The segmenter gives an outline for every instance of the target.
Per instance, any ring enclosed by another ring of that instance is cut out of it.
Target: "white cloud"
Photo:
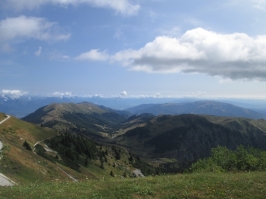
[[[109,57],[109,55],[105,52],[99,52],[98,49],[93,49],[88,52],[84,53],[83,53],[80,55],[76,57],[76,59],[81,60],[85,60],[100,61],[104,61],[108,59]]]
[[[94,94],[93,97],[96,97],[103,98],[103,95],[101,94]]]
[[[265,12],[266,12],[266,0],[253,0],[254,4],[254,7]]]
[[[260,35],[256,37],[251,37],[243,33],[221,34],[200,28],[196,28],[188,31],[178,38],[165,36],[159,36],[153,41],[148,43],[142,48],[138,50],[132,50],[132,49],[121,51],[112,56],[111,59],[115,61],[121,62],[132,70],[149,72],[166,73],[173,73],[177,72],[190,73],[203,73],[212,76],[219,76],[232,79],[255,79],[265,81],[266,79],[266,35]]]
[[[2,90],[1,92],[1,96],[5,98],[8,98],[6,97],[13,99],[17,99],[24,95],[28,94],[28,92],[19,90]]]
[[[124,91],[119,95],[122,97],[126,97],[127,96],[127,92],[125,91]]]
[[[39,47],[37,51],[35,53],[36,56],[40,56],[42,51],[42,47]]]
[[[108,8],[112,9],[121,14],[126,15],[133,15],[137,14],[140,7],[139,5],[130,3],[130,1],[128,0],[18,0],[6,0],[6,4],[10,7],[17,10],[30,9],[30,10],[41,6],[47,4],[51,4],[65,6],[73,5],[86,4],[92,6],[104,8]]]
[[[55,97],[63,98],[64,97],[72,97],[72,95],[73,97],[72,92],[56,92],[52,93],[52,96]]]
[[[42,18],[33,17],[29,17],[22,15],[21,16],[12,18],[7,18],[3,20],[0,21],[0,42],[7,42],[16,39],[34,39],[51,41],[52,40],[65,40],[69,39],[70,35],[71,34],[67,34],[61,33],[56,23],[47,21],[46,19]]]

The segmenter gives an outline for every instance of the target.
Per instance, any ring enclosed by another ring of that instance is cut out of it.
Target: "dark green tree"
[[[25,140],[23,144],[23,148],[24,146],[27,150],[32,151],[32,149],[28,142]]]
[[[110,173],[110,174],[112,177],[116,177],[115,176],[113,172],[112,170]]]

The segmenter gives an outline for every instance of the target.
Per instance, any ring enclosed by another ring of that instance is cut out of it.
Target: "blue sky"
[[[0,94],[20,96],[28,94],[33,95],[62,96],[90,96],[99,95],[105,97],[117,96],[126,97],[152,96],[157,97],[193,97],[216,98],[266,98],[266,0],[221,0],[217,1],[205,0],[200,1],[186,0],[81,0],[3,0],[0,3]]]

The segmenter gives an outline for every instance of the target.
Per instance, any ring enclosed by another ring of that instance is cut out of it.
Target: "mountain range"
[[[76,96],[70,97],[53,97],[31,96],[22,96],[18,98],[2,96],[0,96],[0,111],[20,118],[24,117],[33,112],[39,108],[54,103],[80,103],[85,101],[111,108],[117,110],[121,110],[142,104],[149,103],[163,103],[170,102],[174,100],[180,101],[182,102],[188,100],[188,99],[161,98],[125,98],[119,97],[105,98],[97,96],[91,97],[80,97]]]
[[[262,119],[256,120],[241,118],[210,116],[204,116],[189,114],[184,114],[182,115],[160,115],[149,120],[143,125],[126,131],[123,135],[119,135],[114,139],[116,143],[129,148],[137,153],[144,158],[155,161],[161,158],[174,159],[178,161],[182,165],[189,165],[197,160],[201,158],[205,158],[209,156],[212,148],[219,146],[226,146],[228,149],[235,150],[237,146],[242,145],[248,148],[248,146],[266,150],[266,121]]]
[[[155,104],[147,104],[141,105],[127,109],[125,109],[133,114],[150,113],[154,115],[168,115],[189,114],[200,114],[220,116],[239,117],[258,119],[266,117],[263,114],[247,109],[233,105],[232,104],[213,101],[195,101],[197,102],[181,103],[177,103]]]
[[[49,127],[59,132],[71,132],[73,131],[92,136],[100,136],[113,134],[117,128],[126,127],[126,126],[132,128],[133,123],[137,124],[152,118],[158,115],[196,114],[209,115],[235,117],[252,118],[256,119],[264,117],[263,115],[256,112],[229,104],[225,103],[208,101],[199,101],[197,102],[185,103],[151,104],[141,105],[122,111],[109,108],[101,105],[97,105],[93,103],[85,102],[74,104],[76,103],[55,103],[39,108],[34,112],[23,118],[23,120],[44,126],[45,127]]]
[[[266,150],[266,121],[263,119],[250,119],[253,118],[261,118],[260,114],[253,111],[225,103],[206,101],[201,101],[197,102],[187,103],[153,105],[151,104],[134,107],[125,111],[119,111],[109,108],[86,102],[76,104],[72,103],[51,104],[37,110],[33,113],[22,119],[42,126],[51,128],[58,132],[65,133],[73,132],[90,137],[102,143],[107,143],[126,148],[141,156],[150,160],[161,158],[174,159],[180,163],[182,168],[185,165],[189,165],[199,159],[210,156],[211,149],[220,145],[228,147],[230,149],[234,149],[239,145],[250,146]],[[136,114],[130,116],[130,111]],[[174,113],[181,113],[178,115]]]
[[[199,101],[209,101],[211,100],[206,100],[194,98],[166,98],[144,97],[135,98],[125,97],[112,97],[106,98],[97,96],[89,97],[77,97],[79,96],[59,97],[27,96],[28,95],[17,97],[19,96],[5,96],[1,95],[0,98],[0,111],[14,116],[20,118],[24,117],[33,112],[39,108],[54,103],[80,103],[84,101],[90,102],[98,105],[102,105],[116,110],[124,110],[141,105],[153,105],[174,104],[187,104]],[[220,99],[219,101],[224,103],[228,103],[236,106],[246,108],[244,109],[254,110],[259,113],[266,115],[266,100],[238,99]]]
[[[209,101],[198,101],[186,103],[144,104],[126,110],[118,110],[89,102],[73,103],[52,103],[38,109],[20,120],[13,117],[0,126],[1,140],[4,145],[2,163],[0,167],[5,174],[18,181],[23,181],[27,173],[35,177],[26,179],[32,181],[41,178],[45,181],[55,178],[63,179],[67,177],[64,172],[81,179],[86,175],[96,179],[98,174],[110,176],[110,171],[124,175],[131,175],[131,171],[135,168],[142,169],[147,175],[162,171],[169,171],[174,172],[183,171],[196,161],[210,156],[212,148],[219,146],[224,146],[234,151],[239,145],[266,150],[266,121],[257,112],[225,103]],[[60,170],[62,172],[55,174]],[[39,169],[43,170],[38,173]]]

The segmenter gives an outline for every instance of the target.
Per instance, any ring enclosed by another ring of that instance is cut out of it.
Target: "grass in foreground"
[[[228,173],[218,174],[210,173],[182,174],[166,176],[149,177],[141,179],[109,179],[93,180],[85,182],[80,182],[76,183],[68,182],[63,183],[58,182],[38,184],[37,183],[20,186],[8,187],[0,187],[0,194],[1,198],[65,198],[136,198],[167,198],[171,199],[178,198],[202,198],[206,199],[211,198],[229,198],[254,199],[265,198],[266,192],[266,172],[252,172],[250,173]]]

